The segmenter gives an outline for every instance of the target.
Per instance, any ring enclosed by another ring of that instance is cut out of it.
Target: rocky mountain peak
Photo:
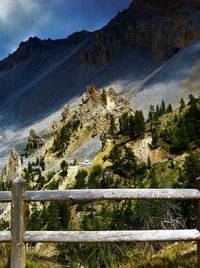
[[[67,122],[73,121],[75,119],[79,121],[82,127],[87,128],[91,130],[93,136],[101,134],[107,131],[110,125],[111,118],[115,116],[116,120],[124,113],[127,112],[130,114],[134,114],[136,110],[132,108],[127,100],[123,97],[117,96],[116,92],[112,87],[107,90],[104,89],[100,91],[93,85],[90,86],[88,86],[85,92],[82,97],[81,103],[79,105],[77,110],[72,111],[68,111],[68,117]],[[60,132],[55,129],[54,128],[55,133]],[[66,111],[65,107],[62,115]],[[66,121],[62,120],[65,125]],[[58,130],[62,127],[58,126]]]
[[[89,86],[87,87],[85,92],[82,97],[82,104],[84,104],[90,101],[91,103],[91,101],[94,102],[101,102],[101,94],[96,88],[94,85]]]
[[[26,41],[21,42],[17,50],[4,59],[0,61],[0,71],[6,71],[12,68],[18,64],[36,54],[44,51],[46,55],[50,55],[53,50],[60,46],[65,47],[71,44],[76,45],[84,41],[94,34],[90,32],[85,30],[81,30],[83,31],[73,33],[66,38],[54,40],[50,39],[42,40],[36,36],[35,37],[31,37]]]
[[[111,110],[115,108],[116,107],[117,97],[116,91],[112,88],[109,88],[107,92],[105,89],[103,89],[102,94],[102,102],[104,106],[107,110]]]
[[[88,62],[98,65],[102,65],[109,61],[112,57],[122,50],[127,46],[142,46],[147,48],[155,58],[161,61],[167,60],[180,50],[180,49],[185,47],[194,40],[200,38],[200,2],[197,0],[179,0],[181,1],[163,0],[159,1],[155,0],[135,0],[130,5],[128,9],[118,13],[118,15],[114,18],[102,29],[96,32],[96,36],[92,45],[89,49],[80,52],[80,63]]]
[[[13,148],[10,155],[8,162],[8,164],[3,168],[1,176],[1,179],[5,181],[10,181],[21,175],[22,172],[21,159],[20,155],[18,153],[15,148]]]
[[[69,107],[65,107],[62,113],[62,117],[67,112],[67,120],[62,119],[59,123],[54,121],[52,125],[53,131],[53,136],[50,146],[46,152],[46,157],[59,157],[64,155],[68,156],[72,154],[85,143],[91,139],[95,137],[100,137],[103,144],[110,138],[109,130],[111,125],[115,121],[116,132],[119,127],[119,120],[121,116],[125,113],[134,115],[136,111],[129,103],[125,98],[118,96],[113,88],[99,90],[94,86],[96,85],[92,85],[87,87],[85,92],[80,103],[76,109],[70,111]]]
[[[9,70],[26,59],[39,52],[44,51],[48,53],[49,48],[56,47],[59,45],[65,46],[69,44],[76,45],[87,40],[87,49],[83,46],[76,55],[81,64],[88,63],[92,63],[98,66],[105,64],[113,57],[127,46],[133,47],[138,46],[146,47],[156,59],[163,61],[170,58],[182,48],[186,47],[191,41],[200,38],[200,4],[199,0],[178,0],[180,1],[164,0],[159,1],[155,0],[134,0],[127,9],[119,13],[103,28],[94,32],[82,31],[74,33],[67,38],[56,40],[41,40],[37,37],[31,37],[26,41],[21,43],[16,51],[0,62],[0,71]]]
[[[4,60],[0,61],[0,71],[8,70],[12,68],[16,65],[20,63],[34,54],[37,53],[43,49],[43,41],[37,37],[30,37],[27,41],[21,42],[18,48],[15,52],[11,54],[6,58]]]
[[[88,31],[84,30],[80,31],[78,31],[72,34],[67,37],[67,41],[70,43],[77,44],[83,41],[92,35],[92,33]]]
[[[111,110],[115,108],[117,99],[117,95],[114,89],[113,88],[109,88],[108,90],[103,89],[102,91],[98,91],[96,87],[93,85],[88,87],[87,88],[85,92],[82,97],[82,101],[81,106],[82,107],[85,105],[89,107],[89,106],[94,107],[92,106],[97,107],[95,106],[100,105],[102,106],[107,110]]]

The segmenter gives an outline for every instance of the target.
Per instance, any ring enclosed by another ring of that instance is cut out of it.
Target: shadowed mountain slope
[[[11,124],[23,124],[31,123],[48,115],[54,112],[67,102],[82,95],[85,89],[88,84],[94,83],[98,86],[104,86],[115,83],[126,83],[118,89],[127,91],[126,82],[135,81],[134,83],[140,82],[159,66],[159,63],[152,59],[148,53],[144,48],[124,49],[109,62],[99,67],[93,64],[80,64],[76,56],[81,47],[87,46],[87,42],[82,42],[81,44],[62,46],[54,50],[50,57],[43,51],[36,54],[25,60],[11,69],[7,71],[0,72],[0,84],[1,92],[0,108],[2,117],[2,125]]]
[[[199,1],[191,0],[183,0],[176,2],[166,0],[156,1],[136,0],[130,4],[128,9],[118,13],[104,28],[92,33],[85,31],[75,33],[67,38],[59,40],[41,40],[35,37],[21,43],[16,51],[0,62],[0,123],[1,129],[11,126],[20,127],[30,125],[45,118],[58,110],[66,103],[75,101],[84,91],[86,86],[93,83],[100,87],[114,86],[118,92],[128,95],[132,102],[140,108],[147,110],[149,105],[163,99],[177,106],[177,100],[192,93],[198,95],[198,66],[199,52],[198,43],[183,49],[194,40],[200,38],[200,6]],[[196,78],[195,86],[191,86],[194,78]]]

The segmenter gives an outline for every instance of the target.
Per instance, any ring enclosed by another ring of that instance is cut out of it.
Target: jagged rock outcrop
[[[81,109],[82,108],[85,106],[88,108],[95,107],[98,105],[104,106],[103,107],[107,110],[111,110],[115,108],[117,100],[117,95],[114,89],[113,88],[109,88],[107,91],[104,89],[103,88],[102,92],[98,91],[96,87],[94,85],[87,87],[87,88],[85,92],[82,97],[82,102],[80,105]]]
[[[63,112],[61,113],[62,117],[61,121],[65,121],[69,118],[70,114],[69,106],[67,104],[64,108]]]
[[[58,127],[58,124],[56,120],[53,120],[52,125],[52,129],[55,134]]]
[[[94,85],[87,87],[85,92],[82,97],[82,103],[85,104],[86,104],[91,101],[95,103],[100,103],[102,100],[102,96],[100,92],[98,91]]]
[[[28,140],[27,148],[30,149],[36,149],[42,147],[44,144],[44,139],[36,134],[36,132],[32,129],[31,128]]]
[[[96,36],[92,46],[87,50],[80,52],[80,62],[89,62],[98,65],[104,64],[111,59],[114,55],[120,51],[126,46],[146,46],[151,52],[154,57],[160,60],[165,60],[171,57],[182,48],[186,47],[190,42],[200,37],[200,1],[196,0],[179,0],[181,1],[163,0],[159,1],[153,0],[135,0],[130,5],[128,9],[121,12],[102,29],[96,32]]]
[[[21,158],[17,151],[13,148],[10,155],[8,162],[8,164],[3,168],[1,176],[1,179],[5,181],[10,181],[14,179],[19,176],[21,176],[22,170],[21,162]]]
[[[102,103],[104,107],[108,110],[110,110],[114,109],[116,105],[117,97],[115,90],[112,88],[111,88],[107,91],[104,89],[102,93]]]
[[[116,122],[116,128],[118,125],[118,120],[121,115],[126,112],[130,113],[135,113],[135,109],[131,108],[129,102],[123,97],[118,97],[113,87],[107,90],[103,89],[102,91],[98,91],[94,85],[88,87],[82,97],[81,103],[79,104],[78,109],[71,113],[68,119],[70,121],[79,120],[81,129],[87,129],[91,131],[92,136],[98,135],[102,135],[107,132],[110,126],[111,119],[114,118]],[[80,134],[78,131],[75,135],[74,139],[77,139]]]
[[[70,111],[69,116],[67,121],[61,121],[54,130],[53,138],[46,152],[46,156],[51,158],[63,156],[67,156],[71,155],[90,139],[96,136],[100,138],[103,145],[110,139],[112,139],[110,132],[111,125],[114,123],[114,128],[116,132],[119,130],[119,119],[126,111],[129,115],[134,114],[136,110],[130,106],[129,102],[125,98],[118,96],[113,88],[106,90],[104,89],[100,91],[93,85],[88,87],[82,97],[81,103],[78,106],[74,111]]]

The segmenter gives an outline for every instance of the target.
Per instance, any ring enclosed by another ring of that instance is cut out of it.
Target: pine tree
[[[40,162],[38,156],[36,159],[36,166],[39,166]]]
[[[86,188],[86,178],[88,174],[88,172],[87,171],[82,169],[83,170],[78,170],[78,172],[76,176],[75,177],[75,181],[76,179],[74,187],[76,189],[82,189]]]
[[[188,104],[191,105],[195,105],[197,101],[197,99],[193,96],[195,95],[190,94],[189,96],[189,100]]]
[[[155,166],[153,166],[152,170],[151,168],[150,177],[151,181],[150,188],[158,188],[159,187],[158,182],[156,176]]]
[[[180,107],[179,108],[180,110],[184,109],[185,105],[185,103],[183,99],[184,98],[181,98],[180,103]]]
[[[61,229],[60,214],[59,207],[59,203],[55,201],[52,201],[47,208],[47,210],[45,212],[46,224],[47,222],[46,230],[59,230]]]
[[[190,154],[186,159],[184,166],[184,174],[186,181],[186,187],[196,187],[196,180],[199,176],[200,172],[200,154],[199,152],[195,152],[195,153]]]
[[[37,183],[37,188],[38,190],[43,188],[43,187],[45,183],[45,178],[46,177],[42,176],[41,171],[38,176]]]
[[[144,117],[142,111],[136,111],[135,115],[134,119],[135,117],[135,125],[136,131],[135,129],[136,134],[136,138],[137,137],[143,136],[143,135],[145,131],[145,122]]]
[[[172,111],[172,106],[169,102],[169,104],[167,108],[167,113],[171,113]]]
[[[28,163],[28,173],[31,174],[33,170],[32,165],[29,161]]]
[[[102,173],[102,169],[101,166],[97,165],[98,166],[94,166],[89,176],[88,181],[88,187],[91,188],[96,189],[94,188],[99,188],[99,184]]]
[[[68,163],[64,160],[63,160],[60,165],[61,170],[63,171],[68,169]]]
[[[112,115],[111,119],[109,131],[109,135],[110,134],[112,138],[114,138],[116,133],[116,126],[114,117]]]
[[[151,161],[151,160],[148,154],[147,162],[147,166],[150,171],[151,168],[151,164],[152,166]]]
[[[44,158],[41,158],[40,161],[40,166],[43,172],[45,169],[45,163]]]
[[[129,133],[129,117],[127,112],[125,112],[120,118],[119,122],[120,126],[120,134],[123,134],[128,135]]]
[[[158,140],[159,136],[158,135],[157,130],[154,130],[152,134],[152,142],[151,146],[154,148],[157,148],[158,146]]]
[[[63,160],[60,165],[61,171],[59,174],[63,177],[67,177],[68,173],[68,163],[64,160]]]
[[[129,134],[130,138],[135,139],[136,137],[136,127],[135,120],[135,116],[131,115],[129,118]]]
[[[164,115],[166,113],[166,109],[164,100],[162,100],[162,102],[160,110],[161,115]]]
[[[155,116],[159,117],[160,115],[160,108],[158,104],[157,103],[156,108]]]
[[[151,133],[153,130],[155,119],[155,109],[153,105],[151,105],[150,108],[148,116],[148,122],[150,122]]]
[[[71,209],[69,203],[70,202],[64,201],[58,203],[59,207],[59,215],[61,227],[62,230],[68,230],[71,218]]]

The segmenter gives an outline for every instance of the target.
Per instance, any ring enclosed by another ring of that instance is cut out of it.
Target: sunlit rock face
[[[21,162],[21,158],[17,151],[16,151],[14,147],[13,150],[11,152],[8,162],[8,164],[3,168],[1,176],[1,179],[5,181],[10,181],[14,179],[19,176],[21,176],[22,171]]]
[[[72,112],[68,111],[68,121],[76,119],[80,122],[80,129],[89,129],[93,136],[98,135],[102,135],[108,132],[110,125],[111,118],[115,118],[116,125],[118,124],[119,118],[122,114],[126,112],[129,114],[135,114],[136,109],[130,106],[130,104],[124,97],[118,96],[113,88],[99,90],[93,85],[87,87],[81,99],[81,101],[77,109]],[[57,128],[53,130],[55,133],[59,133],[59,130],[64,123],[65,125],[67,121],[61,120],[61,124],[57,125]],[[61,114],[66,111],[66,106]]]

